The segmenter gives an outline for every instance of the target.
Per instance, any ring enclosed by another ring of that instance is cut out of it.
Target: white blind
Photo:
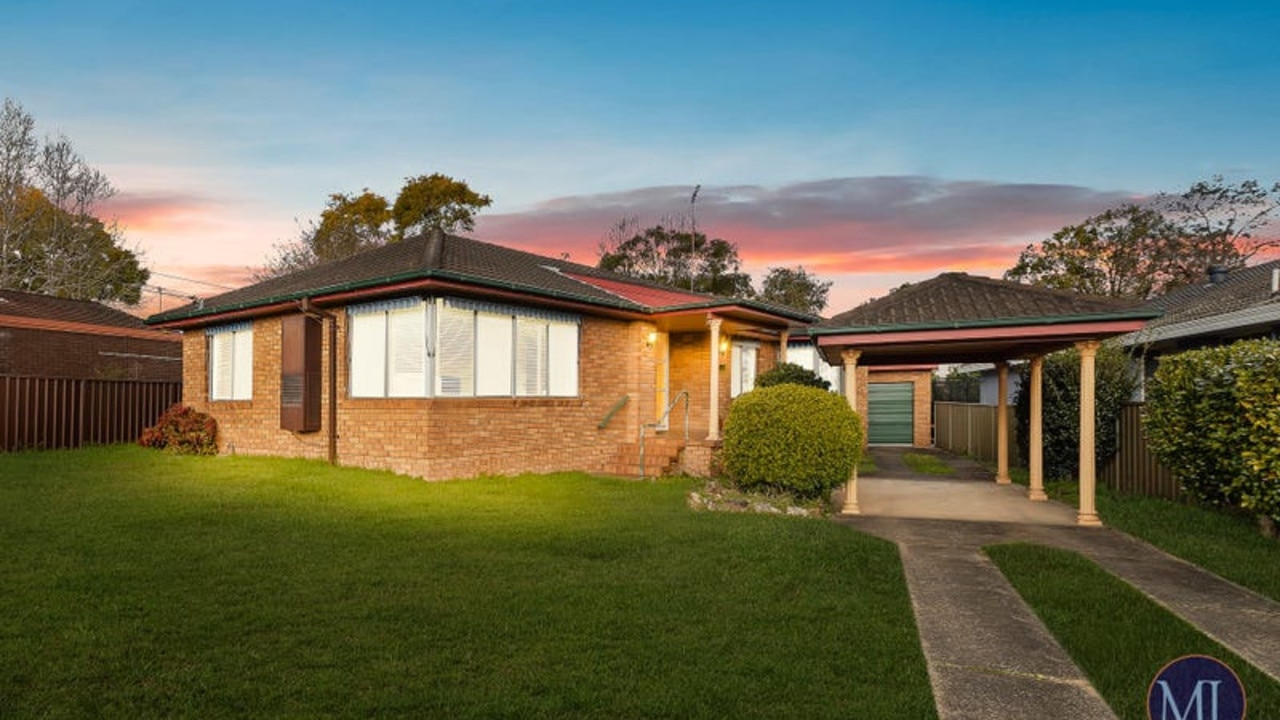
[[[758,345],[754,343],[733,343],[731,357],[731,396],[735,397],[754,388],[756,374]]]
[[[211,400],[228,400],[233,398],[233,388],[234,334],[229,332],[210,335],[210,361],[209,363]]]
[[[437,328],[438,339],[436,357],[436,395],[444,397],[464,397],[473,395],[475,328],[474,312],[443,304],[438,307]]]
[[[386,314],[381,312],[362,314],[353,314],[350,318],[350,392],[352,397],[384,397],[386,393]]]
[[[475,392],[476,396],[512,396],[514,348],[513,343],[512,317],[479,312],[476,316],[476,365]]]
[[[518,316],[516,320],[516,353],[515,362],[516,384],[516,396],[542,396],[547,394],[547,341],[548,323],[542,320]]]
[[[548,391],[551,396],[576,396],[578,392],[579,350],[579,326],[575,323],[564,323],[554,322],[549,325],[548,360]]]
[[[251,329],[234,333],[234,358],[232,372],[233,376],[232,385],[232,398],[238,400],[251,400],[253,393],[253,334]]]
[[[388,348],[387,397],[425,397],[427,393],[426,358],[426,330],[427,326],[426,305],[419,303],[411,307],[389,311],[387,315],[387,342]]]

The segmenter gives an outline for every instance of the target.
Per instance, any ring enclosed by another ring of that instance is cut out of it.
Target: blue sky
[[[645,225],[686,209],[692,187],[700,183],[698,228],[737,243],[750,270],[800,263],[835,282],[830,313],[907,281],[954,269],[999,276],[1023,246],[1125,199],[1183,188],[1210,175],[1280,181],[1280,142],[1276,137],[1279,11],[1264,3],[806,3],[228,2],[201,4],[6,0],[0,25],[0,93],[23,104],[43,133],[63,132],[121,191],[109,208],[156,271],[233,285],[322,208],[328,193],[372,189],[393,199],[406,176],[439,171],[465,180],[496,202],[479,220],[476,237],[588,263],[612,219],[635,213]]]

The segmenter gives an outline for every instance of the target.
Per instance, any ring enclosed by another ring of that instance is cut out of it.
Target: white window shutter
[[[352,397],[384,397],[386,393],[386,315],[382,313],[367,313],[350,316],[350,393]]]
[[[552,396],[572,397],[578,395],[579,363],[579,329],[578,324],[554,322],[549,325],[548,352],[548,393]]]
[[[441,303],[438,307],[435,395],[443,397],[467,397],[474,395],[475,313],[470,310],[457,308]]]
[[[513,320],[511,316],[477,312],[476,317],[476,364],[475,395],[480,396],[512,396],[514,350],[513,343]]]
[[[548,323],[542,320],[518,316],[516,320],[516,347],[515,351],[516,396],[543,396],[547,394],[547,347]]]
[[[425,304],[387,312],[387,393],[387,397],[425,397],[427,393],[426,376],[426,324]]]
[[[209,365],[210,379],[210,391],[212,400],[227,400],[232,399],[232,365],[234,358],[234,333],[227,332],[210,335],[210,361]]]
[[[253,333],[251,328],[231,334],[234,339],[234,358],[232,362],[232,398],[238,400],[251,400],[253,395]]]

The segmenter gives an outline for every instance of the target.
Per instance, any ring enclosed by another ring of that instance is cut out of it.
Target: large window
[[[814,371],[818,376],[829,382],[831,391],[839,394],[843,394],[842,367],[827,364],[815,345],[810,342],[793,343],[788,344],[786,355],[786,362]]]
[[[209,328],[206,332],[209,345],[209,388],[211,400],[251,400],[253,391],[253,334],[251,321]]]
[[[410,298],[350,307],[351,396],[355,397],[569,397],[578,395],[579,318],[565,314],[467,300]]]

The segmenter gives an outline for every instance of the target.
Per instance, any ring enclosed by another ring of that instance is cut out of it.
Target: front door
[[[656,415],[654,421],[658,423],[657,428],[665,431],[668,427],[668,418],[666,412],[670,403],[670,358],[669,337],[668,333],[660,332],[655,335],[653,349],[654,365],[655,411]]]

